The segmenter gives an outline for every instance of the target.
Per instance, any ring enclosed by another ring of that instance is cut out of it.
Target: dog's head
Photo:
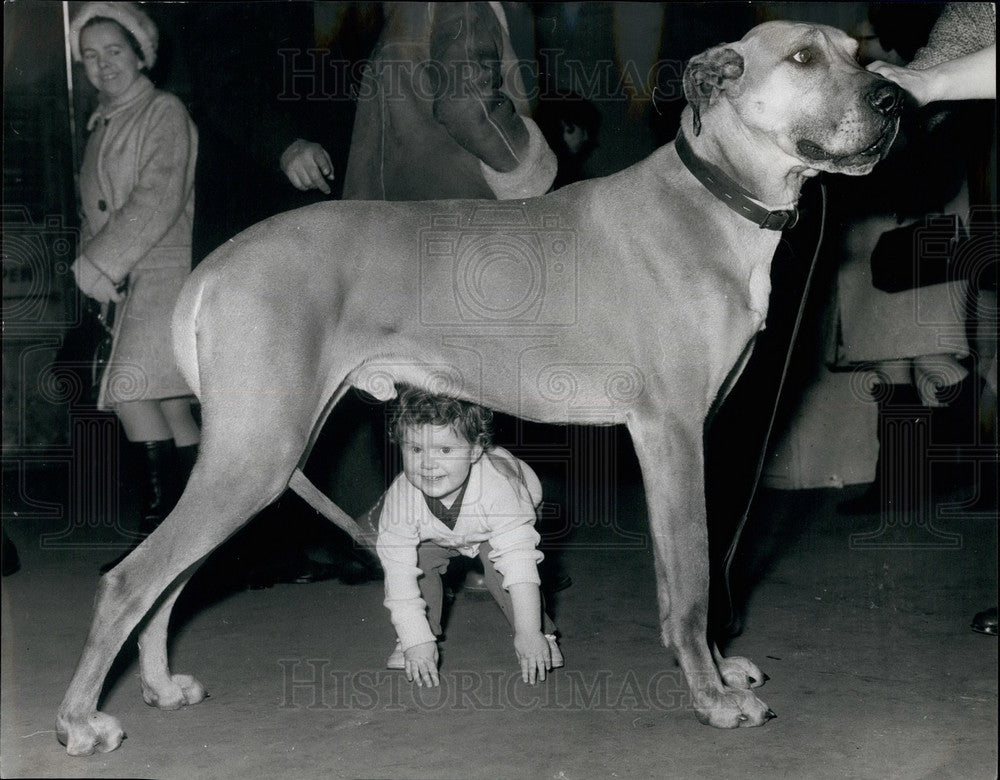
[[[769,142],[810,169],[859,175],[868,173],[887,151],[897,132],[903,92],[895,84],[862,68],[854,59],[859,45],[843,31],[827,26],[773,21],[754,28],[740,41],[711,48],[689,60],[683,79],[684,92],[693,114],[693,127],[696,134],[716,122],[740,127],[716,128],[725,132],[750,132],[761,142]]]

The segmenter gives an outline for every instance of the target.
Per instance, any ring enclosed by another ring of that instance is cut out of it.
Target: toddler
[[[564,665],[551,619],[543,612],[537,567],[543,556],[536,548],[540,538],[534,527],[541,491],[540,482],[529,466],[502,448],[491,446],[492,413],[481,406],[446,397],[430,395],[414,388],[401,388],[390,423],[390,436],[401,448],[403,471],[386,491],[379,520],[376,550],[385,571],[385,603],[399,639],[386,667],[405,670],[407,679],[429,687],[439,685],[437,637],[441,635],[443,588],[441,577],[455,556],[481,557],[486,585],[515,631],[514,645],[525,683],[545,679],[546,671]]]

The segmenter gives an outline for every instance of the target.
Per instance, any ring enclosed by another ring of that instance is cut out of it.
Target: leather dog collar
[[[798,213],[796,208],[771,211],[760,205],[752,194],[717,167],[700,159],[694,153],[680,130],[675,138],[675,147],[680,158],[689,171],[716,197],[731,209],[764,229],[780,231],[794,226],[798,218]]]

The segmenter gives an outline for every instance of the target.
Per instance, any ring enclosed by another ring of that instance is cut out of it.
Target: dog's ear
[[[693,110],[695,136],[701,132],[701,111],[704,106],[709,104],[719,91],[731,88],[738,83],[744,72],[744,59],[735,49],[727,44],[711,48],[689,60],[683,75],[683,86],[685,97]]]

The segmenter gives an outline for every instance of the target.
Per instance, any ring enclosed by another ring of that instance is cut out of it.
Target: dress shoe
[[[564,590],[572,586],[573,582],[570,576],[562,573],[558,573],[549,580],[543,583],[543,589],[550,593],[556,593]]]
[[[377,558],[361,551],[352,551],[350,553],[332,560],[329,565],[336,570],[338,579],[343,583],[349,585],[355,585],[384,580],[384,572]]]
[[[997,636],[998,630],[998,609],[995,607],[981,611],[974,616],[971,627],[974,631],[985,634]]]
[[[17,572],[20,568],[20,562],[17,548],[4,532],[2,536],[2,576],[7,577]]]
[[[246,576],[246,587],[250,590],[259,590],[269,588],[277,584],[307,584],[334,579],[338,576],[337,568],[329,564],[320,563],[307,559],[286,563],[272,564],[258,567],[248,572]]]

